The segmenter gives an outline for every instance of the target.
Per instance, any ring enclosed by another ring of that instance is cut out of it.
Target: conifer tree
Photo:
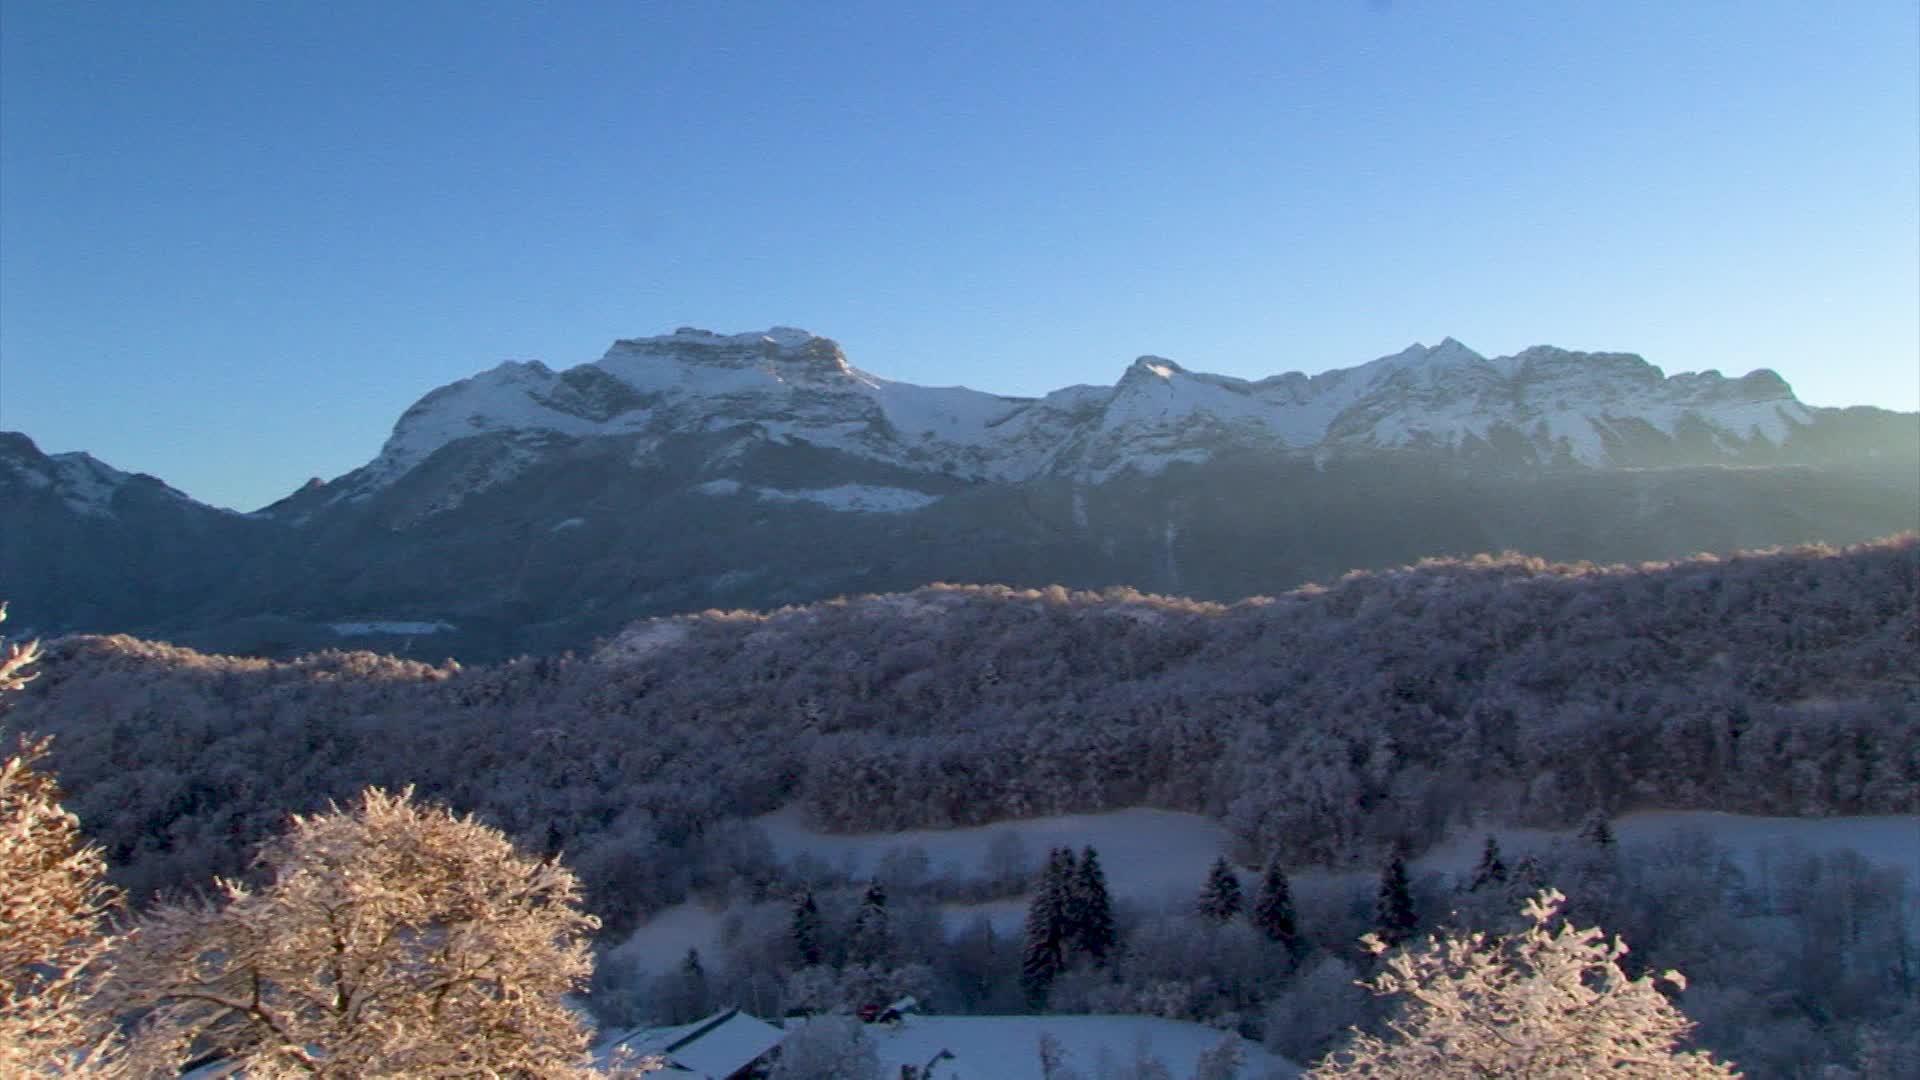
[[[885,889],[878,880],[869,884],[853,923],[849,943],[849,956],[854,963],[889,966],[893,958],[893,939]]]
[[[794,953],[801,967],[810,967],[822,964],[824,957],[821,940],[822,934],[822,919],[812,892],[809,888],[802,893],[795,905],[792,915],[790,937]]]
[[[1277,856],[1267,863],[1251,914],[1252,922],[1268,940],[1285,947],[1290,955],[1297,957],[1301,951],[1289,881],[1280,860]]]
[[[1071,947],[1087,954],[1097,966],[1105,963],[1118,942],[1113,908],[1105,877],[1094,848],[1090,844],[1082,852],[1073,880],[1071,916]]]
[[[1474,872],[1468,891],[1477,892],[1484,888],[1503,886],[1508,880],[1507,868],[1501,856],[1496,838],[1492,833],[1486,835],[1482,854]]]
[[[1196,905],[1198,913],[1204,918],[1216,924],[1224,924],[1239,915],[1243,906],[1242,889],[1237,876],[1224,856],[1216,859],[1209,872],[1208,877]]]
[[[1413,937],[1418,921],[1414,908],[1404,854],[1398,848],[1382,871],[1376,898],[1375,919],[1375,934],[1390,947],[1400,946]]]
[[[1610,823],[1603,812],[1596,809],[1585,818],[1579,832],[1580,838],[1604,852],[1611,852],[1616,847],[1616,839]]]
[[[1070,931],[1070,911],[1073,865],[1071,851],[1056,848],[1050,855],[1048,864],[1030,905],[1026,921],[1022,960],[1021,984],[1031,1004],[1036,1008],[1044,1003],[1046,992],[1065,966],[1067,944]]]

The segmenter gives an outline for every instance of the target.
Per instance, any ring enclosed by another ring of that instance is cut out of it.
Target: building
[[[609,1045],[602,1057],[602,1065],[618,1056],[638,1059],[657,1057],[666,1063],[663,1080],[732,1080],[750,1075],[755,1066],[767,1060],[785,1037],[786,1032],[733,1007],[691,1024],[662,1028],[641,1029]]]

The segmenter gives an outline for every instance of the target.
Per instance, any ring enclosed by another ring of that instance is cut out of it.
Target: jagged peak
[[[726,334],[691,326],[678,327],[671,334],[616,340],[613,348],[735,348],[771,345],[781,350],[800,349],[813,342],[829,340],[797,327],[777,325],[763,330]]]
[[[1163,357],[1149,354],[1138,357],[1123,374],[1122,383],[1131,378],[1150,378],[1169,381],[1177,375],[1187,374],[1186,369],[1174,361]]]

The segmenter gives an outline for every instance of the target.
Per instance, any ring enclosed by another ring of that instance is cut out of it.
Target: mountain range
[[[19,622],[43,632],[130,631],[228,651],[280,655],[336,645],[475,659],[582,647],[640,617],[714,607],[767,607],[944,581],[1123,586],[1223,600],[1268,593],[1349,570],[1436,555],[1519,549],[1553,558],[1619,561],[1810,541],[1850,542],[1920,526],[1920,416],[1876,409],[1807,407],[1775,372],[1668,374],[1636,355],[1537,347],[1490,359],[1449,338],[1344,369],[1250,380],[1194,372],[1159,356],[1136,359],[1112,386],[1071,386],[1034,399],[890,381],[852,366],[836,342],[789,327],[729,336],[691,329],[614,343],[599,360],[558,371],[538,362],[508,362],[428,393],[404,413],[372,461],[330,482],[317,479],[251,515],[209,508],[153,478],[119,471],[83,453],[45,455],[23,434],[0,434],[0,499],[11,525],[0,537],[0,582]]]

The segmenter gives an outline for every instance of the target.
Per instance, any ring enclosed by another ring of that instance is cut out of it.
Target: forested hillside
[[[799,799],[818,823],[848,831],[951,824],[1135,805],[1197,810],[1225,820],[1251,862],[1276,852],[1292,863],[1356,864],[1399,841],[1418,849],[1467,816],[1561,825],[1594,811],[1650,806],[1807,815],[1920,811],[1920,679],[1914,668],[1920,542],[1912,535],[1844,549],[1809,548],[1637,566],[1558,565],[1515,555],[1423,563],[1228,606],[1137,594],[942,586],[761,613],[713,612],[640,624],[590,654],[463,669],[336,651],[285,662],[217,656],[123,637],[77,637],[51,644],[45,675],[19,695],[7,725],[56,737],[51,763],[83,821],[135,897],[241,871],[245,851],[295,813],[353,797],[364,785],[417,785],[422,794],[480,814],[535,850],[565,852],[588,886],[589,905],[616,930],[715,877],[753,877],[758,847],[740,819]]]

